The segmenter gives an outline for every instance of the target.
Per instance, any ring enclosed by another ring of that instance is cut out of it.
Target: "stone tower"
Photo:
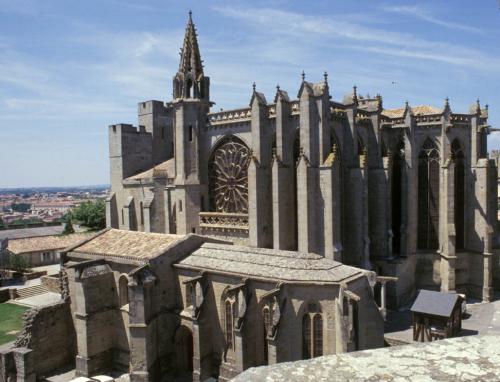
[[[203,67],[198,45],[196,30],[192,20],[192,16],[190,11],[181,54],[179,68],[173,80],[174,135],[175,175],[175,191],[174,196],[177,233],[181,234],[196,232],[198,224],[198,215],[201,209],[200,202],[201,198],[200,159],[200,143],[202,131],[208,114],[210,105],[209,96],[209,78],[204,76]]]

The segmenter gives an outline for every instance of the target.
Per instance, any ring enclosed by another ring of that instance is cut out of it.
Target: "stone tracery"
[[[250,151],[240,140],[234,137],[229,137],[222,142],[214,151],[209,162],[209,188],[211,209],[217,212],[231,212],[248,213],[248,182],[247,173],[250,156]]]

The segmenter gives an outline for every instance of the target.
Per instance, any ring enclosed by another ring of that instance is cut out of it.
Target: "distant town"
[[[0,189],[0,230],[3,229],[15,228],[17,226],[29,226],[43,224],[59,224],[68,211],[86,201],[106,198],[109,190],[109,185],[98,185],[96,186],[68,187],[50,187],[28,188]]]

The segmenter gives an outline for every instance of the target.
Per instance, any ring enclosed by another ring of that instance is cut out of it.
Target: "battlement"
[[[166,114],[167,110],[167,108],[164,102],[163,101],[155,100],[148,100],[150,101],[139,102],[138,105],[138,115],[140,116],[150,114],[161,115]]]
[[[117,124],[113,125],[109,126],[110,139],[112,133],[131,134],[140,134],[149,135],[151,134],[147,132],[145,127],[143,126],[136,127],[130,124]]]

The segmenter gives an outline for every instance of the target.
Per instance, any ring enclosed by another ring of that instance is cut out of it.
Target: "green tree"
[[[70,234],[74,233],[75,231],[73,227],[72,222],[71,216],[69,213],[65,218],[65,225],[64,229],[62,233],[63,235]]]
[[[31,204],[27,203],[13,203],[11,206],[12,210],[18,212],[26,212],[31,209]]]
[[[72,218],[80,224],[92,230],[99,230],[105,228],[106,224],[105,211],[105,202],[101,199],[96,200],[84,202],[74,209],[71,214]]]
[[[26,260],[20,255],[16,254],[11,254],[9,257],[9,267],[18,272],[22,272],[28,269],[28,264]]]

